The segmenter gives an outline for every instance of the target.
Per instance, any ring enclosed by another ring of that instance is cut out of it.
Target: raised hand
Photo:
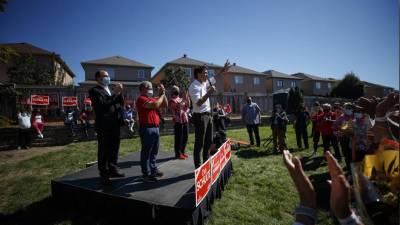
[[[116,83],[114,87],[114,90],[118,95],[122,93],[123,87],[122,83]]]

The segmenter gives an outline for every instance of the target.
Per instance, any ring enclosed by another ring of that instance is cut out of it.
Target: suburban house
[[[394,91],[394,88],[386,86],[368,82],[366,81],[361,81],[363,82],[365,87],[364,92],[364,96],[369,97],[375,96],[376,97],[384,97],[389,94],[389,93]]]
[[[206,65],[208,68],[208,72],[210,76],[211,76],[215,75],[218,70],[223,68],[221,66],[211,63],[209,63],[202,61],[190,58],[185,54],[183,56],[177,59],[168,62],[164,65],[161,68],[151,79],[151,82],[155,84],[159,84],[165,77],[165,72],[166,68],[171,67],[182,67],[184,70],[186,74],[190,79],[191,81],[194,79],[193,75],[195,67]]]
[[[269,93],[273,93],[280,90],[285,89],[298,87],[301,88],[301,82],[302,78],[295,77],[284,73],[273,70],[269,70],[262,73],[265,75],[265,86]]]
[[[113,56],[111,57],[104,58],[80,62],[85,72],[85,81],[79,83],[78,92],[83,93],[84,96],[79,96],[80,99],[85,97],[88,95],[87,91],[96,84],[95,75],[96,71],[101,70],[106,70],[111,78],[111,84],[118,82],[122,83],[124,87],[124,97],[130,104],[138,97],[139,93],[138,87],[141,81],[150,80],[151,76],[151,72],[154,67],[140,62],[136,61],[120,56]]]
[[[302,79],[300,83],[301,88],[303,91],[304,95],[315,96],[329,96],[334,85],[337,81],[333,79],[324,78],[304,73],[296,73],[291,75],[294,77],[300,78]]]
[[[75,75],[64,61],[59,54],[40,48],[28,43],[10,43],[6,44],[0,44],[0,48],[8,48],[12,50],[19,55],[28,55],[32,56],[34,60],[40,64],[48,67],[50,72],[54,77],[54,82],[50,85],[61,86],[66,86],[73,85],[73,80]],[[5,64],[0,64],[0,83],[9,83],[9,77],[7,73],[8,69],[12,66],[11,62]]]
[[[224,92],[243,93],[251,95],[261,94],[260,93],[264,94],[268,91],[265,86],[265,74],[246,68],[239,66],[235,63],[233,63],[226,72],[215,77],[216,81],[216,87],[219,92]]]

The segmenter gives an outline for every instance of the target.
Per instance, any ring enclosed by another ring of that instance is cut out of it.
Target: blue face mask
[[[101,81],[102,85],[106,86],[110,85],[111,82],[110,77],[103,77]]]
[[[345,114],[349,116],[353,114],[353,111],[350,109],[346,109],[344,110]]]
[[[363,114],[361,113],[354,113],[354,117],[357,119],[361,119],[363,116]]]

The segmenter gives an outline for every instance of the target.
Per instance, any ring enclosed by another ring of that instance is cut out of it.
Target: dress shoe
[[[157,178],[153,176],[143,176],[142,179],[143,182],[146,183],[152,183],[157,182]]]
[[[157,171],[156,172],[151,174],[152,177],[161,177],[165,174],[163,172]]]
[[[101,184],[106,185],[107,185],[111,184],[111,180],[109,176],[102,176],[100,177],[101,181]]]

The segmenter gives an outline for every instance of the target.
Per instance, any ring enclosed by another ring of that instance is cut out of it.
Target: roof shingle
[[[269,77],[276,78],[293,79],[299,80],[302,79],[302,78],[291,76],[287,74],[277,71],[273,70],[269,70],[262,72]]]
[[[140,62],[139,62],[120,56],[114,56],[110,57],[104,58],[99,59],[82,62],[81,64],[87,64],[106,65],[110,65],[125,66],[138,67],[151,68],[155,68],[151,66]]]

